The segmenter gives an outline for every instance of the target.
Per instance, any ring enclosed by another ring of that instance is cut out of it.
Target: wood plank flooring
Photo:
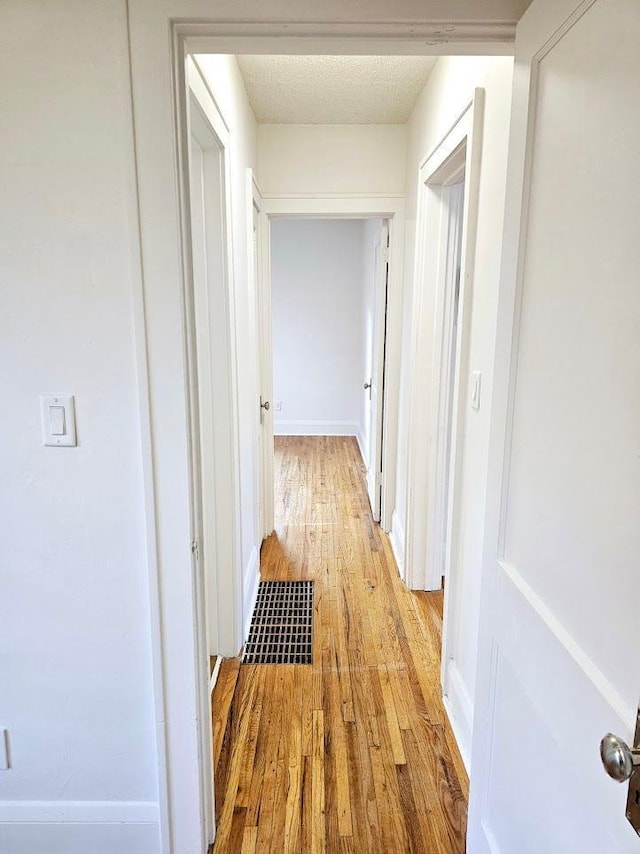
[[[440,698],[439,672],[442,622],[442,594],[410,593],[399,579],[387,537],[372,520],[365,488],[363,466],[355,439],[340,437],[281,437],[276,439],[276,532],[262,545],[261,578],[276,580],[314,579],[315,583],[313,665],[240,665],[237,659],[222,664],[212,702],[217,823],[216,853],[249,854],[256,852],[322,852],[352,854],[420,852],[446,854],[465,851],[468,782]]]

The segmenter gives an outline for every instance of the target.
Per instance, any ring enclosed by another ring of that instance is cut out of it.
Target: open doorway
[[[377,675],[371,688],[372,692],[382,692],[382,704],[375,717],[386,718],[386,709],[391,717],[384,726],[393,727],[394,738],[397,734],[392,714],[403,714],[403,702],[393,700],[394,692],[407,687],[390,684],[398,668],[411,667],[414,652],[393,641],[398,640],[397,631],[413,633],[414,618],[421,619],[416,611],[418,599],[409,598],[403,588],[399,587],[398,568],[403,569],[402,549],[393,548],[393,555],[383,532],[390,528],[388,519],[395,509],[403,510],[393,488],[390,502],[384,501],[389,479],[396,476],[396,466],[385,465],[385,453],[393,453],[398,444],[398,416],[399,376],[403,284],[404,194],[405,178],[414,168],[405,169],[406,128],[384,125],[373,129],[360,126],[329,130],[312,126],[298,127],[281,135],[280,128],[271,128],[272,136],[298,145],[302,135],[304,146],[302,157],[279,143],[277,156],[271,157],[269,147],[258,128],[258,158],[251,149],[252,137],[256,126],[252,124],[237,67],[223,58],[208,55],[197,60],[206,64],[210,73],[209,86],[227,113],[228,125],[233,127],[237,145],[234,156],[236,166],[233,240],[237,243],[233,253],[235,291],[231,306],[237,313],[237,320],[229,326],[241,344],[238,348],[238,379],[241,390],[238,423],[242,453],[238,455],[241,469],[240,489],[228,495],[234,502],[238,494],[242,506],[241,581],[240,599],[244,607],[250,600],[246,593],[250,590],[251,567],[256,566],[261,540],[254,539],[255,533],[262,534],[255,487],[257,480],[252,466],[260,455],[247,441],[258,413],[270,403],[270,415],[263,417],[263,424],[269,426],[275,400],[274,396],[261,400],[251,372],[255,359],[255,329],[250,321],[251,273],[269,265],[268,251],[257,266],[247,263],[249,254],[245,239],[266,224],[268,231],[280,217],[309,217],[389,220],[389,250],[384,348],[384,367],[382,449],[384,478],[381,490],[381,527],[373,525],[367,490],[363,490],[364,506],[352,489],[343,512],[335,519],[324,516],[321,528],[313,525],[313,515],[306,530],[294,532],[299,541],[301,567],[306,571],[327,569],[321,578],[323,589],[318,611],[328,648],[341,656],[335,659],[339,667],[340,679],[348,680],[351,667],[359,668],[359,655],[364,654],[366,668],[380,668],[384,663],[384,670],[375,670]],[[367,705],[362,694],[350,700],[346,684],[339,684],[340,703],[344,702],[342,721],[335,719],[336,739],[344,724],[354,723],[350,715],[366,723]],[[318,749],[323,738],[323,732],[334,734],[323,697],[316,697],[312,711]],[[263,193],[259,205],[253,211],[247,204],[247,166],[256,170]],[[400,611],[393,616],[393,623],[388,623],[385,599],[391,583]],[[331,173],[324,170],[312,173],[310,166],[329,146]],[[404,766],[401,743],[396,738],[387,757],[396,766]],[[321,635],[321,647],[317,650],[316,667],[331,670],[330,677],[334,676],[331,656],[325,661]],[[278,573],[294,572],[297,565],[289,555],[283,555],[283,560],[275,566]],[[339,595],[337,587],[331,584],[331,573],[337,570],[346,573],[343,579],[346,583]],[[359,783],[357,774],[351,778],[347,774],[349,796],[357,800]],[[437,661],[437,651],[424,650],[418,655],[421,661]],[[319,174],[325,182],[329,174],[328,191],[324,193],[313,183]],[[287,182],[281,192],[275,177],[277,170],[284,171]],[[365,171],[357,171],[359,152],[366,152],[367,158]],[[358,836],[356,825],[352,824],[350,829],[344,824],[342,836]],[[418,725],[419,711],[415,698],[407,698]],[[249,692],[246,696],[248,703],[252,689],[251,676],[245,675],[242,683]],[[251,709],[240,690],[235,692],[240,707]],[[370,379],[364,374],[358,380],[362,396]],[[225,822],[233,821],[235,814],[231,797]],[[424,757],[415,755],[416,781],[426,778],[416,770]],[[349,606],[348,612],[339,617],[336,610],[340,601]],[[247,834],[255,833],[256,823],[246,823]],[[384,239],[379,240],[378,256],[384,256]],[[442,709],[438,708],[433,710],[445,727]],[[344,140],[356,141],[350,154]],[[265,246],[258,233],[254,248]],[[397,532],[402,534],[402,517],[398,515]],[[455,764],[455,750],[447,746],[451,760]],[[331,703],[334,689],[333,683],[326,701]],[[249,714],[244,720],[249,727],[254,725]],[[328,508],[337,506],[336,501],[324,502]],[[307,544],[314,544],[314,553],[305,549]],[[329,729],[325,731],[323,721],[325,712]],[[463,780],[464,774],[457,769],[455,776]],[[236,180],[241,169],[241,191]],[[243,738],[234,739],[234,744],[244,744]],[[420,139],[416,142],[421,148],[427,144]],[[322,143],[318,150],[313,147],[321,138]],[[348,635],[347,626],[353,627],[354,634]],[[384,810],[384,798],[380,797],[380,809]],[[289,163],[298,164],[300,168],[289,168]],[[358,604],[368,603],[365,608],[357,608]],[[264,166],[270,162],[271,174]],[[348,537],[344,536],[347,529],[352,527]],[[412,268],[412,256],[406,266]],[[353,601],[339,598],[353,596]],[[375,602],[375,615],[370,609]],[[371,745],[363,745],[367,753]],[[420,645],[420,636],[413,638]],[[399,486],[401,500],[403,486]],[[304,188],[298,192],[296,185]],[[354,440],[351,445],[358,450]],[[355,530],[357,518],[359,530]],[[388,638],[393,648],[386,643]]]
[[[460,350],[462,342],[460,334],[460,313],[462,241],[464,214],[464,161],[465,153],[464,148],[460,153],[461,164],[453,168],[442,190],[443,222],[443,240],[441,245],[444,261],[442,307],[442,347],[441,351],[442,379],[440,385],[440,408],[442,421],[436,454],[440,469],[435,475],[440,481],[435,490],[433,559],[440,572],[443,586],[449,570],[452,518],[454,510],[454,494],[453,483],[456,447],[454,435],[460,385]]]
[[[379,218],[324,219],[308,218],[274,218],[271,227],[271,295],[273,342],[274,433],[276,437],[287,436],[350,436],[357,443],[364,468],[374,520],[380,521],[383,454],[383,414],[388,268],[388,222]]]

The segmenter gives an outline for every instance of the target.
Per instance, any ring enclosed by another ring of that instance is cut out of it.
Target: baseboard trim
[[[61,823],[90,824],[159,824],[159,806],[157,802],[137,801],[39,801],[0,801],[0,824],[57,824]]]
[[[217,655],[213,670],[211,674],[210,681],[210,694],[213,694],[216,685],[220,670],[221,664],[223,659],[221,655]]]
[[[367,454],[365,448],[366,447],[365,436],[360,426],[358,428],[356,435],[358,445],[362,459],[365,469],[368,469],[368,465]]]
[[[405,581],[405,534],[398,518],[397,512],[394,510],[392,514],[392,527],[389,536],[393,555],[397,565],[400,577]]]
[[[243,645],[248,637],[251,620],[257,596],[260,572],[259,571],[259,552],[258,548],[254,546],[248,563],[244,575],[243,606]]]
[[[473,723],[473,704],[462,675],[456,663],[452,659],[447,663],[445,679],[445,690],[443,701],[467,774],[470,775],[471,752],[471,743]]]
[[[321,436],[329,435],[336,436],[357,436],[360,428],[358,422],[353,421],[285,421],[281,420],[274,423],[274,434],[278,436],[296,435]]]

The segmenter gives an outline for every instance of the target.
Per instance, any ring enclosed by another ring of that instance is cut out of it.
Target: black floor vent
[[[242,664],[312,664],[313,606],[314,581],[262,581],[259,585],[256,603],[252,618],[248,640],[245,646]]]

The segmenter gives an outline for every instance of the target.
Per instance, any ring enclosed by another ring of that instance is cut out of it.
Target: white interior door
[[[374,519],[379,522],[381,515],[382,460],[384,386],[384,371],[388,278],[388,255],[389,233],[388,222],[383,221],[379,238],[374,247],[374,273],[375,277],[373,326],[372,333],[371,376],[365,381],[365,390],[369,396],[368,429],[368,463],[366,480],[368,493]]]
[[[255,288],[256,330],[258,339],[257,344],[257,371],[258,387],[261,388],[262,366],[263,356],[262,337],[260,327],[260,316],[261,312],[260,305],[258,256],[259,252],[258,242],[259,226],[259,211],[252,197],[252,231],[253,271]],[[264,511],[265,503],[264,450],[264,428],[265,416],[268,411],[264,407],[265,401],[260,393],[260,403],[259,420],[257,435],[257,466],[258,522],[260,537],[264,538],[266,532],[265,527],[265,515]]]
[[[518,28],[492,424],[492,458],[481,613],[481,643],[471,775],[469,853],[518,854],[621,854],[638,851],[640,842],[625,817],[626,786],[611,781],[600,766],[599,741],[609,729],[630,741],[640,689],[640,657],[638,651],[640,584],[640,192],[640,4],[635,0],[535,0]]]
[[[257,422],[257,460],[258,524],[261,539],[271,534],[274,528],[274,444],[272,391],[273,387],[273,365],[271,319],[270,274],[270,249],[269,222],[262,209],[262,197],[254,178],[253,171],[248,169],[248,196],[251,208],[249,218],[251,225],[251,236],[256,342],[256,371],[258,398],[256,402]]]

